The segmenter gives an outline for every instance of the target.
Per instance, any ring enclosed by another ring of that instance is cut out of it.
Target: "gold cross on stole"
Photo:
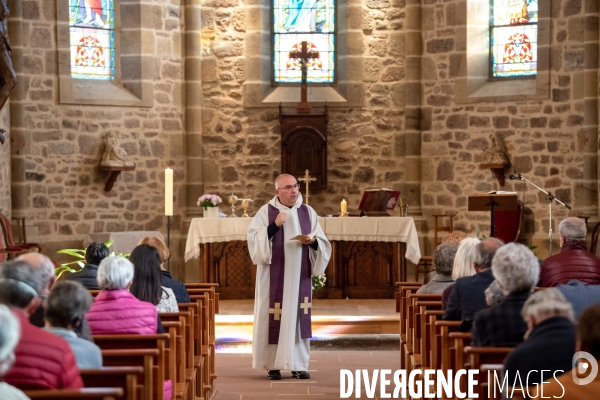
[[[274,320],[280,320],[280,317],[282,313],[281,307],[281,303],[277,303],[277,301],[274,305],[275,308],[269,308],[269,314],[274,314]]]
[[[300,304],[301,309],[303,309],[305,315],[308,314],[308,309],[312,307],[312,302],[308,302],[308,297],[304,297],[304,302]]]
[[[315,177],[311,177],[309,173],[309,170],[307,169],[304,176],[298,179],[299,182],[305,182],[306,187],[305,204],[309,204],[309,196],[310,198],[309,191],[309,186],[310,182],[316,181],[318,179]]]

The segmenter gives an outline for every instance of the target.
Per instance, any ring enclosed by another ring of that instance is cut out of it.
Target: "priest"
[[[269,379],[276,380],[282,379],[280,370],[290,370],[294,378],[309,379],[308,367],[310,354],[312,296],[312,275],[323,274],[331,255],[331,246],[320,226],[316,212],[309,206],[303,203],[296,178],[284,173],[275,180],[275,197],[258,211],[250,225],[247,236],[249,253],[254,263],[258,266],[256,279],[253,340],[253,369],[267,369]]]

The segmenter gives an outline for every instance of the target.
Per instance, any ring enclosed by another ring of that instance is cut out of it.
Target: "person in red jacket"
[[[15,363],[8,373],[1,378],[6,382],[22,390],[43,389],[78,389],[83,387],[83,383],[75,361],[74,355],[67,342],[63,339],[32,325],[29,321],[29,315],[36,311],[41,301],[39,295],[43,289],[43,278],[38,270],[25,261],[12,261],[4,264],[0,269],[0,303],[8,306],[19,321],[21,326],[21,337],[15,349]]]
[[[600,284],[600,258],[588,251],[586,247],[586,237],[587,231],[585,222],[583,219],[575,217],[568,217],[561,221],[558,226],[558,231],[560,235],[560,240],[561,252],[545,259],[541,266],[538,286],[543,287],[551,287],[567,283],[571,280],[578,280],[586,284]]]

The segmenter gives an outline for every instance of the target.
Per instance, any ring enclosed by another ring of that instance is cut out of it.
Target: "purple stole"
[[[279,229],[272,238],[272,256],[270,268],[270,285],[269,308],[275,310],[283,308],[283,295],[285,263],[284,240],[283,229]],[[309,250],[307,245],[301,245],[302,249],[300,279],[300,286],[298,304],[298,312],[300,316],[300,331],[302,339],[312,338],[311,321],[311,307],[301,308],[300,304],[304,302],[305,296],[311,303],[312,295],[312,281],[309,254]],[[280,314],[276,313],[269,313],[269,344],[278,344],[280,329]],[[304,203],[297,210],[302,234],[311,234],[311,223],[308,208]],[[274,222],[280,211],[271,205],[268,206],[269,224]],[[279,307],[275,306],[277,302]]]

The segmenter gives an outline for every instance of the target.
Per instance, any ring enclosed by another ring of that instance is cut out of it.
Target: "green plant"
[[[325,274],[320,274],[322,275],[316,275],[312,276],[312,285],[313,291],[317,291],[325,286],[326,278]]]
[[[76,258],[76,260],[63,263],[58,266],[54,271],[55,275],[59,278],[61,277],[63,273],[68,272],[72,273],[80,271],[85,265],[85,261],[86,249],[62,249],[57,251],[57,254],[65,254]],[[108,242],[104,243],[108,249],[113,244],[113,240],[109,240]],[[118,253],[118,256],[125,257],[129,257],[129,254]],[[108,256],[113,256],[116,254],[112,251]]]

